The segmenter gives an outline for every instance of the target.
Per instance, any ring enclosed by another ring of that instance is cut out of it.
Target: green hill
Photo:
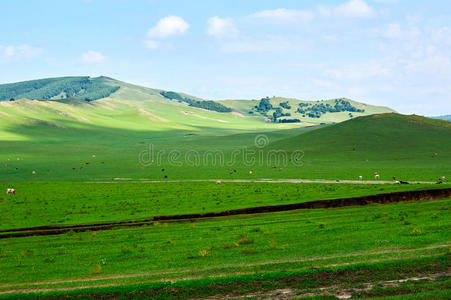
[[[219,102],[244,115],[261,116],[265,118],[268,122],[284,122],[297,121],[312,125],[316,125],[322,123],[338,123],[355,117],[374,114],[396,112],[388,107],[375,106],[362,103],[345,98],[339,98],[326,100],[310,101],[289,98],[277,97],[267,97],[259,100],[223,100]],[[273,116],[277,116],[276,120]]]
[[[240,100],[206,101],[187,94],[143,87],[104,77],[64,77],[32,90],[17,89],[19,96],[35,92],[48,99],[42,101],[23,99],[0,102],[0,180],[90,180],[118,178],[169,179],[226,178],[296,178],[355,179],[361,173],[368,180],[373,172],[379,171],[384,180],[396,175],[408,179],[436,180],[439,176],[450,176],[451,147],[449,122],[415,116],[404,116],[396,114],[366,115],[392,110],[372,106],[346,99],[337,99],[315,102],[278,98],[249,101]],[[87,80],[94,82],[92,86],[108,86],[117,89],[106,97],[87,101],[79,96],[88,92],[67,93],[51,98],[43,91],[54,91],[49,87],[64,86],[62,82],[81,83]],[[271,150],[283,150],[287,155],[296,150],[303,151],[302,165],[276,163],[270,160],[249,163],[244,156],[244,151]],[[147,165],[140,162],[140,156],[150,146],[161,155],[155,163]],[[320,117],[305,117],[301,123],[278,123],[282,119],[298,118],[298,108]],[[262,133],[267,140],[266,147],[262,150],[254,140]],[[264,122],[273,114],[291,112],[291,116],[278,116],[275,122]],[[210,160],[212,155],[221,154],[221,163]],[[171,174],[163,174],[160,168],[170,168]],[[196,154],[195,163],[187,154]],[[230,108],[230,112],[222,111],[223,107]],[[281,171],[271,166],[284,167]],[[335,124],[318,124],[345,121]]]
[[[85,100],[90,101],[107,97],[119,89],[120,85],[112,85],[108,84],[104,77],[92,78],[86,76],[82,77],[70,77],[50,78],[0,85],[0,101],[19,99],[23,98],[30,99],[38,99],[42,100],[55,99],[65,99],[73,97]]]
[[[358,116],[390,112],[394,111],[388,108],[369,105],[343,98],[317,101],[306,101],[276,97],[257,100],[231,100],[213,101],[203,99],[183,93],[149,88],[134,85],[103,76],[93,78],[84,76],[65,77],[41,79],[0,85],[0,101],[24,99],[35,100],[52,100],[60,102],[69,103],[76,99],[88,101],[107,99],[134,101],[138,100],[145,101],[156,101],[168,104],[179,104],[204,110],[225,113],[231,113],[243,119],[252,119],[259,122],[288,123],[296,123],[300,126],[339,122]],[[263,102],[267,101],[269,107],[266,109]],[[170,105],[166,109],[173,109]]]
[[[360,117],[334,125],[327,126],[293,137],[279,141],[271,145],[271,149],[285,149],[291,151],[299,149],[304,152],[304,158],[307,163],[306,169],[315,169],[320,174],[327,172],[330,176],[335,173],[338,179],[345,173],[350,177],[359,175],[359,172],[363,172],[367,180],[375,170],[384,174],[387,179],[398,174],[406,175],[411,179],[422,177],[425,171],[431,175],[435,173],[437,178],[444,175],[451,176],[451,122],[412,115],[389,114],[384,114]]]

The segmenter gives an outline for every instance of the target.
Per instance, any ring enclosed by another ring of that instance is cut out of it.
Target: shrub
[[[410,235],[414,236],[418,236],[422,235],[422,231],[420,229],[413,227],[410,231]]]
[[[203,249],[199,251],[199,255],[200,257],[204,257],[208,255],[209,255],[210,251],[209,249]]]
[[[253,239],[251,239],[244,235],[241,235],[238,240],[238,244],[243,245],[248,244],[252,244],[254,242]]]
[[[93,274],[99,274],[101,272],[102,268],[100,265],[96,265],[94,266],[90,269],[90,273]]]

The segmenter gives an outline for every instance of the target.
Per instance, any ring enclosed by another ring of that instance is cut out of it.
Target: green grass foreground
[[[243,275],[232,275],[220,278],[216,277],[208,278],[183,280],[172,282],[157,282],[95,288],[86,288],[75,291],[58,291],[29,294],[22,294],[18,296],[10,295],[5,296],[10,299],[32,299],[37,297],[54,298],[96,298],[109,299],[113,298],[154,299],[178,299],[201,298],[216,296],[238,297],[244,295],[258,297],[280,295],[281,290],[287,290],[302,298],[311,299],[316,294],[319,299],[336,299],[335,295],[348,291],[354,291],[351,295],[364,298],[380,297],[386,295],[398,295],[402,298],[414,296],[418,299],[423,299],[418,293],[424,294],[424,298],[446,299],[451,286],[451,279],[448,274],[433,282],[428,282],[424,280],[419,283],[401,283],[395,286],[387,287],[382,287],[380,282],[402,280],[409,277],[426,275],[448,271],[450,264],[450,254],[445,254],[407,260],[396,260],[373,263],[361,263],[348,266],[330,267],[323,267],[309,270],[295,271],[279,271],[266,273]],[[369,291],[359,292],[359,288],[370,283],[372,287]]]
[[[449,251],[451,224],[451,199],[436,201],[414,202],[329,209],[304,210],[255,215],[224,217],[194,222],[181,222],[155,223],[151,226],[135,228],[120,228],[106,231],[75,233],[53,236],[41,236],[5,239],[0,240],[0,264],[2,271],[1,284],[10,284],[69,279],[79,281],[85,278],[100,278],[104,276],[125,275],[143,280],[192,275],[234,274],[238,272],[253,272],[265,270],[278,271],[341,263],[388,259],[445,253]]]
[[[230,182],[219,185],[214,182],[131,183],[124,182],[112,183],[43,182],[36,182],[0,184],[0,190],[5,190],[9,187],[14,187],[17,191],[17,195],[7,195],[0,192],[0,209],[2,213],[0,219],[0,229],[8,229],[47,225],[79,224],[149,218],[153,216],[210,212],[258,206],[296,203],[309,201],[351,197],[401,191],[448,187],[451,185],[437,185],[349,184],[301,183],[234,183]]]

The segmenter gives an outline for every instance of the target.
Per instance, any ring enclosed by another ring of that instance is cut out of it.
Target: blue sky
[[[254,99],[273,95],[312,100],[345,97],[373,104],[390,106],[400,112],[430,115],[451,114],[451,4],[450,0],[436,1],[397,0],[243,1],[227,0],[221,1],[131,0],[1,0],[0,8],[0,83],[69,75],[103,75],[151,87],[185,92],[208,99]]]

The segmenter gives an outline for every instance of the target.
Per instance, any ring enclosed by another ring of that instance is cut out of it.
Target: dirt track
[[[160,272],[147,272],[139,273],[117,274],[101,276],[49,281],[30,282],[0,285],[0,288],[10,288],[10,289],[0,291],[0,294],[36,293],[40,292],[81,290],[89,288],[100,287],[117,286],[127,284],[126,282],[115,282],[100,284],[96,284],[97,281],[122,279],[143,278],[154,275],[177,275],[174,277],[170,276],[152,280],[145,280],[145,282],[169,281],[173,282],[183,280],[203,278],[204,276],[200,275],[178,276],[180,274],[191,272],[191,269],[179,269],[179,270]],[[227,267],[252,266],[277,264],[281,263],[323,260],[334,258],[340,258],[365,255],[370,255],[386,253],[402,253],[445,248],[450,247],[450,244],[441,244],[421,248],[403,249],[391,249],[375,251],[369,251],[350,253],[342,255],[338,255],[282,260],[275,260],[235,265],[227,265]],[[369,262],[379,262],[387,260],[385,259],[372,259],[374,260],[357,261],[326,265],[321,265],[324,267],[332,267]],[[210,274],[209,277],[222,277],[241,274],[250,274],[254,272],[235,272],[231,273]],[[77,286],[65,287],[56,287],[51,285],[66,284],[69,283],[77,283]],[[215,266],[203,268],[204,271],[216,268]],[[34,286],[37,288],[18,288],[22,286]],[[85,284],[89,282],[94,282],[94,284]],[[47,287],[39,287],[41,285]]]
[[[337,180],[315,179],[276,179],[272,178],[250,179],[191,179],[169,180],[158,180],[144,179],[122,178],[114,178],[111,180],[107,180],[91,181],[89,182],[102,183],[132,182],[153,183],[157,183],[170,182],[174,183],[179,182],[215,182],[219,180],[223,182],[254,183],[338,183],[361,184],[396,184],[396,181],[368,180]],[[436,184],[436,182],[420,181],[407,181],[411,184]]]
[[[155,216],[149,219],[134,220],[128,221],[103,223],[50,226],[43,226],[23,228],[19,228],[0,231],[0,238],[12,238],[32,236],[38,236],[64,234],[70,231],[78,232],[91,231],[108,230],[119,227],[136,227],[150,225],[157,221],[179,221],[197,219],[220,217],[245,214],[254,214],[272,212],[277,212],[302,209],[334,208],[348,206],[361,206],[375,203],[384,204],[406,201],[433,200],[438,200],[446,198],[451,198],[451,188],[445,188],[443,189],[431,189],[425,190],[396,192],[357,197],[326,200],[321,200],[289,204],[253,207],[215,212],[190,214],[185,214],[161,216]]]

